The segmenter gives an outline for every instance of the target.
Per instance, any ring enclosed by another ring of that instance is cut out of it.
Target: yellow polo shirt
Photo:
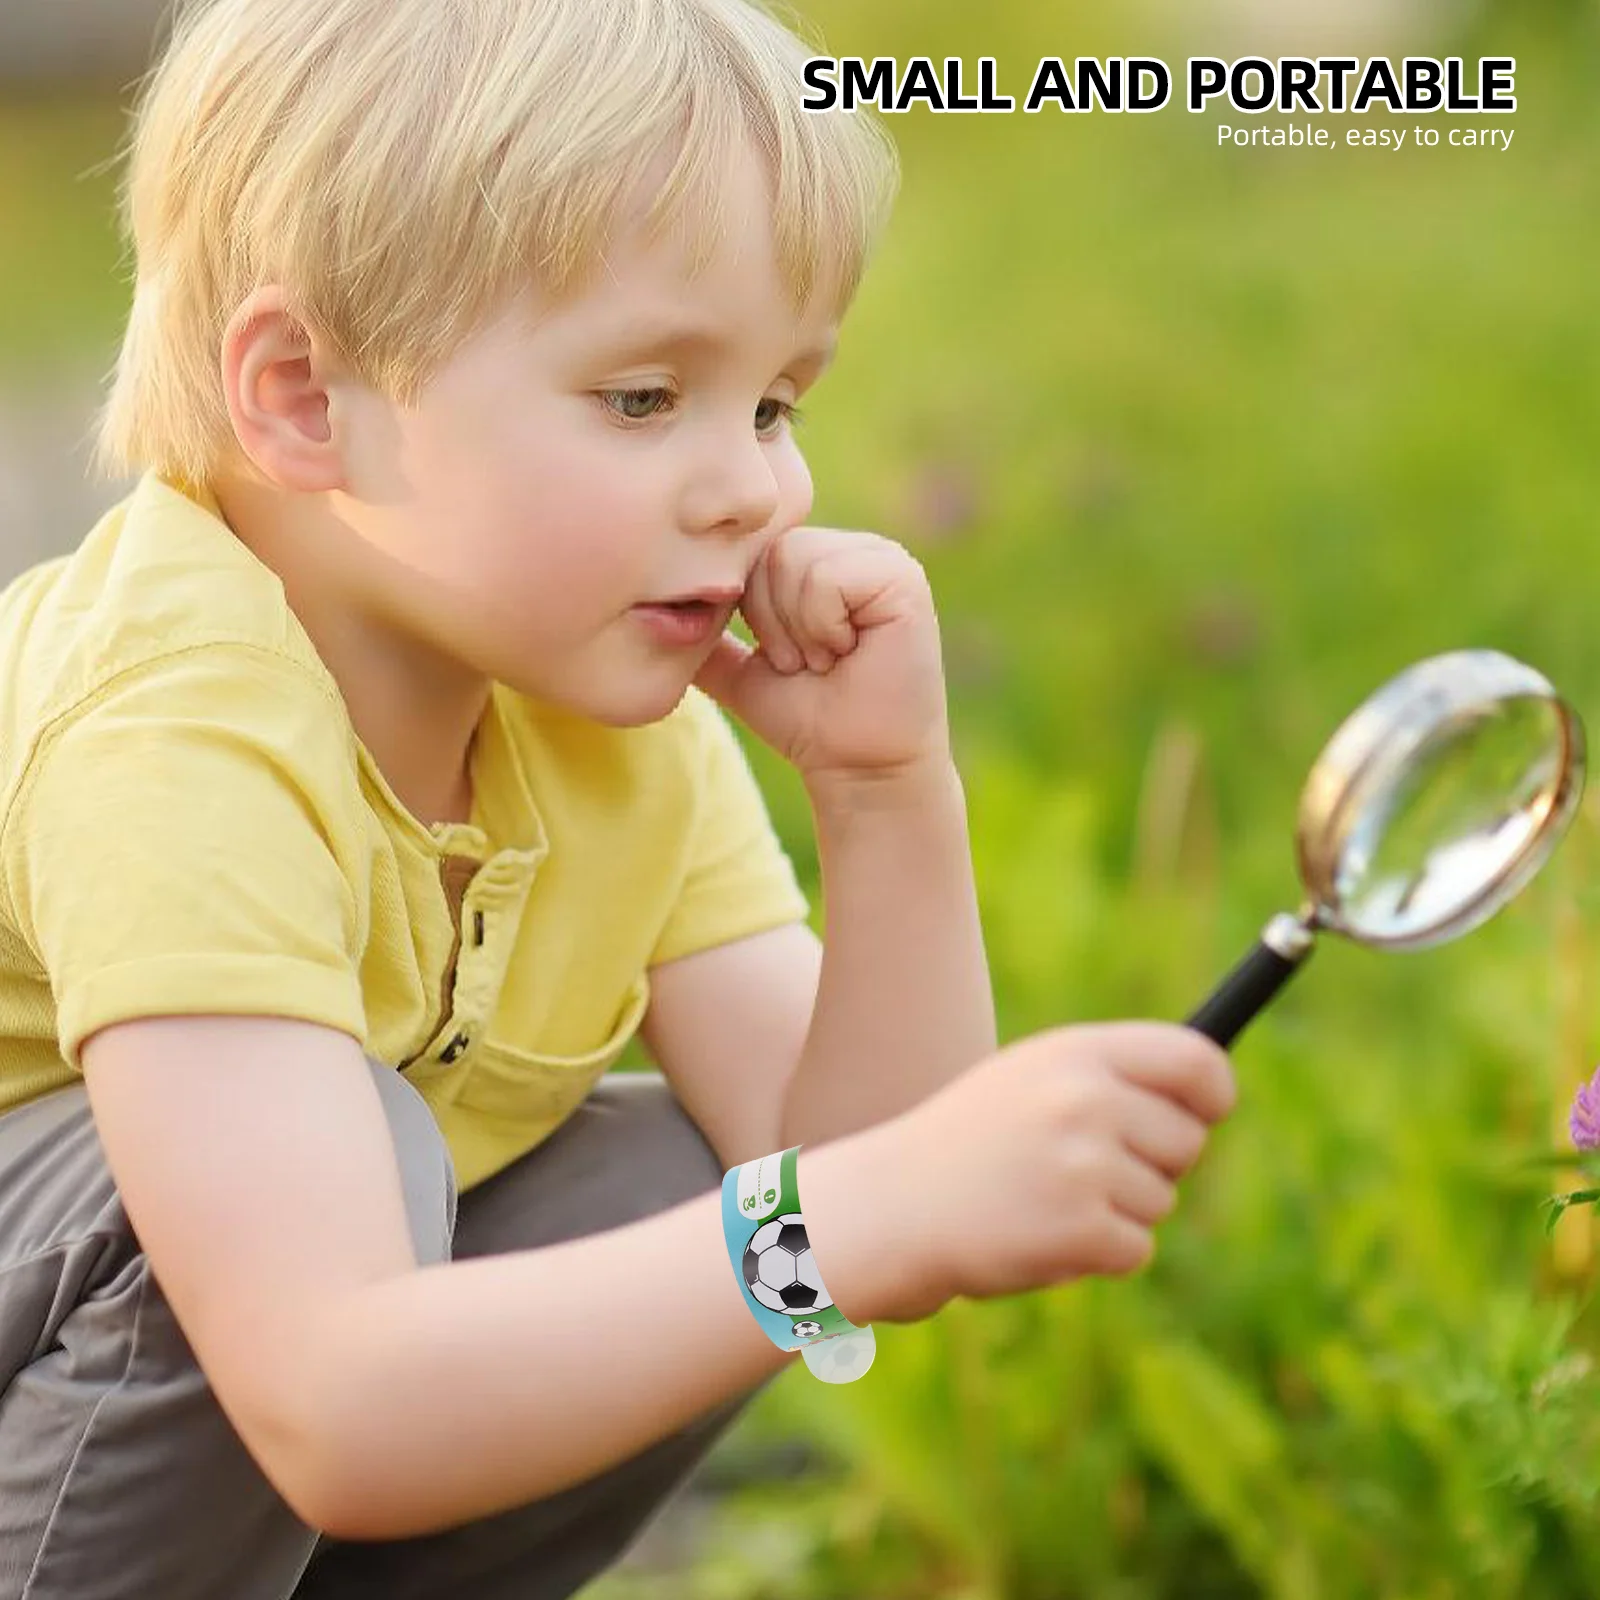
[[[288,605],[280,580],[224,526],[212,501],[149,476],[67,557],[30,569],[0,595],[0,1111],[71,1081],[85,1037],[112,1022],[153,1015],[254,1014],[305,1019],[350,1033],[372,1058],[403,1069],[436,1113],[466,1188],[535,1146],[568,1116],[622,1051],[647,1009],[651,965],[803,918],[807,908],[733,733],[713,703],[693,690],[667,719],[641,728],[611,729],[496,687],[471,751],[475,801],[470,823],[424,826],[400,804],[355,733],[338,689]]]

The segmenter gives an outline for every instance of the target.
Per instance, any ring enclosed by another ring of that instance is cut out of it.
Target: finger
[[[1082,1045],[1088,1046],[1111,1068],[1126,1079],[1181,1103],[1208,1124],[1216,1123],[1232,1111],[1238,1097],[1233,1070],[1226,1054],[1194,1029],[1155,1021],[1083,1025],[1072,1030]]]
[[[804,552],[800,541],[780,542],[769,548],[766,564],[771,569],[770,602],[779,622],[802,656],[807,669],[815,673],[825,673],[833,664],[832,653],[807,635],[800,613],[800,593],[803,574],[809,564],[798,557]]]
[[[1123,1215],[1144,1226],[1151,1226],[1169,1216],[1176,1205],[1177,1190],[1173,1180],[1142,1160],[1125,1159],[1119,1163],[1108,1192],[1112,1205]]]
[[[1096,1220],[1093,1237],[1083,1254],[1088,1271],[1108,1275],[1121,1275],[1138,1271],[1148,1264],[1154,1255],[1155,1243],[1149,1228],[1135,1221],[1113,1208],[1108,1208]]]
[[[874,537],[831,552],[824,558],[829,576],[843,595],[851,640],[858,639],[863,632],[904,617],[908,611],[932,605],[932,595],[925,570],[904,548],[882,538]]]
[[[1122,1141],[1135,1156],[1168,1177],[1177,1178],[1192,1168],[1205,1148],[1209,1125],[1187,1107],[1168,1097],[1131,1083],[1125,1083],[1126,1109],[1121,1127]]]
[[[779,616],[773,603],[772,592],[771,551],[770,547],[754,569],[739,606],[762,652],[777,671],[786,675],[802,670],[805,664],[803,655]]]
[[[741,706],[747,695],[749,673],[757,654],[733,634],[724,631],[694,679],[695,685],[736,715],[742,715]]]
[[[850,654],[857,645],[857,631],[852,621],[850,600],[847,586],[849,561],[825,558],[814,562],[807,568],[801,580],[798,610],[800,624],[808,638],[827,648],[836,659]]]

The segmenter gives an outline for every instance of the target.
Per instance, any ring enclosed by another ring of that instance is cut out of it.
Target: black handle
[[[1223,1047],[1229,1046],[1243,1029],[1272,999],[1302,965],[1312,949],[1309,940],[1299,953],[1291,957],[1281,953],[1263,940],[1258,943],[1187,1020],[1187,1024]]]

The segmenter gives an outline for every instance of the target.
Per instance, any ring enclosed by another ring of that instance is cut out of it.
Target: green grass
[[[1408,660],[1464,644],[1498,645],[1536,663],[1594,719],[1600,712],[1600,646],[1592,618],[1600,337],[1591,284],[1599,245],[1594,24],[1576,8],[1550,4],[1492,18],[1448,50],[1517,53],[1522,104],[1512,153],[1216,150],[1205,117],[896,118],[907,174],[901,209],[806,424],[821,521],[879,528],[916,546],[939,592],[996,989],[1008,1033],[1086,1016],[1186,1014],[1272,912],[1295,903],[1291,833],[1300,780],[1324,739],[1357,701]],[[647,1587],[712,1600],[849,1597],[990,1600],[1580,1598],[1600,1591],[1594,1225],[1577,1212],[1546,1238],[1540,1196],[1572,1177],[1548,1166],[1567,1096],[1597,1055],[1600,816],[1591,805],[1552,868],[1516,907],[1454,948],[1389,958],[1330,943],[1236,1052],[1243,1096],[1142,1278],[948,1310],[920,1328],[883,1328],[871,1379],[844,1391],[787,1376],[759,1405],[747,1433],[804,1431],[835,1465],[829,1476],[736,1504],[702,1572]],[[115,142],[105,111],[0,111],[0,202],[26,222],[0,239],[0,373],[34,372],[109,342],[119,301],[103,179],[73,181]],[[815,0],[835,53],[995,53],[1012,81],[1045,51],[1182,54],[1147,26],[942,0]],[[758,751],[782,829],[814,872],[799,788]]]

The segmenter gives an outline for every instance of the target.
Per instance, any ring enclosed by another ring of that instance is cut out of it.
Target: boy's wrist
[[[905,1171],[905,1144],[897,1118],[848,1137],[817,1146],[802,1146],[798,1158],[797,1176],[808,1236],[821,1278],[839,1311],[858,1327],[877,1321],[914,1321],[933,1313],[949,1296],[939,1288],[939,1275],[927,1232],[917,1226],[913,1210],[916,1195],[937,1176],[930,1172],[918,1174]]]
[[[965,797],[960,775],[950,752],[945,749],[893,767],[853,769],[840,768],[801,773],[806,791],[819,823],[881,812],[900,816],[953,806],[965,816]]]

